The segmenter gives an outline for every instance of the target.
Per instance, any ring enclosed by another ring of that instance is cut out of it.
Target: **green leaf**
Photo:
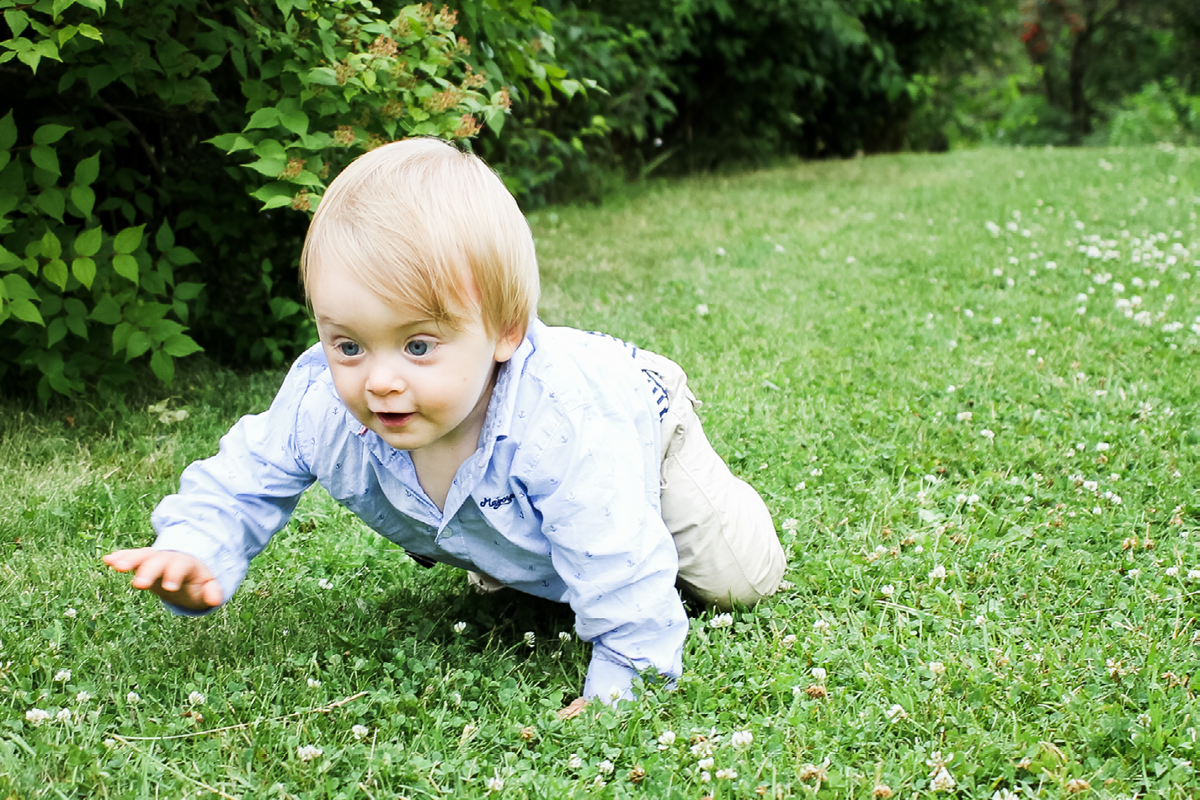
[[[337,74],[334,69],[327,67],[317,67],[309,72],[309,81],[314,84],[329,86],[338,86]]]
[[[279,122],[289,131],[299,136],[303,136],[307,133],[309,122],[308,116],[304,113],[296,99],[289,98],[279,103],[277,110],[279,114]]]
[[[97,179],[99,172],[99,167],[100,153],[98,152],[92,156],[77,163],[74,175],[74,184],[81,186],[91,185]]]
[[[63,251],[62,244],[56,235],[51,231],[47,230],[43,236],[40,243],[40,254],[51,259],[60,257]]]
[[[129,336],[125,349],[127,362],[142,355],[150,349],[153,343],[149,336],[145,332],[138,330],[134,330]]]
[[[13,9],[8,9],[4,11],[4,18],[10,29],[13,38],[19,37],[29,24],[29,20],[28,16],[24,11]]]
[[[86,23],[82,23],[78,25],[79,34],[99,42],[103,42],[103,37],[100,31],[92,25]]]
[[[174,292],[174,298],[178,300],[187,301],[195,299],[204,288],[204,284],[193,282],[186,282],[176,285]]]
[[[155,245],[159,251],[165,253],[175,246],[175,237],[168,221],[164,220],[156,234],[155,239]]]
[[[137,262],[133,256],[126,254],[116,254],[113,258],[113,265],[115,272],[131,281],[136,285],[139,281],[139,270]]]
[[[198,263],[200,260],[190,249],[176,246],[170,249],[166,254],[167,257],[172,264],[177,266],[181,266],[193,263]]]
[[[46,328],[47,334],[47,347],[52,347],[66,336],[67,330],[66,322],[63,318],[59,317],[52,320]]]
[[[164,319],[160,319],[152,324],[148,329],[148,333],[155,342],[161,343],[174,335],[182,333],[185,327],[179,323],[172,320]]]
[[[269,128],[279,124],[279,111],[273,107],[267,107],[256,110],[245,127],[245,130],[251,130],[259,128]]]
[[[36,130],[33,136],[34,145],[51,145],[58,141],[68,132],[73,128],[56,124],[48,124],[40,127]]]
[[[264,203],[263,209],[275,208],[291,204],[296,188],[285,182],[272,182],[261,187],[250,195]]]
[[[52,6],[51,15],[56,18],[60,17],[65,10],[76,3],[76,0],[53,0]]]
[[[75,253],[80,256],[93,256],[99,251],[102,241],[103,230],[99,227],[97,227],[81,232],[75,239],[73,247]]]
[[[169,385],[173,382],[174,374],[174,366],[172,357],[161,349],[154,352],[151,357],[150,363],[152,371],[158,376],[163,383]]]
[[[52,188],[45,189],[36,196],[35,204],[43,213],[61,222],[63,221],[63,216],[65,209],[65,198],[62,191]]]
[[[67,313],[65,317],[67,327],[73,333],[86,340],[89,338],[85,320],[86,320],[86,309],[81,301],[71,298],[66,301],[65,305]]]
[[[54,258],[43,267],[43,276],[49,281],[61,289],[65,289],[69,273],[66,265],[64,261],[58,258]]]
[[[281,157],[272,157],[268,158],[262,158],[245,165],[246,167],[254,170],[265,176],[273,178],[278,176],[287,167],[287,162],[285,158]]]
[[[120,307],[112,297],[102,297],[88,317],[109,326],[117,325],[121,320],[122,316]]]
[[[119,321],[113,329],[113,353],[114,355],[125,348],[131,335],[135,329],[129,322]]]
[[[192,338],[182,333],[177,333],[168,338],[163,344],[163,350],[172,356],[179,357],[183,357],[204,350]]]
[[[10,302],[9,307],[13,315],[19,320],[44,326],[45,324],[38,309],[28,299],[16,299]]]
[[[16,143],[18,135],[17,129],[13,117],[13,112],[10,110],[4,117],[0,118],[0,150],[8,150]]]
[[[33,300],[38,299],[38,295],[26,279],[19,275],[15,274],[8,274],[3,279],[3,283],[7,294],[10,298],[24,300]]]
[[[80,211],[84,219],[90,219],[91,217],[95,202],[95,192],[88,186],[73,186],[70,191],[71,201]]]
[[[240,133],[229,133],[213,137],[205,142],[211,144],[217,147],[228,153],[254,148],[254,143],[250,141]]]
[[[114,239],[113,246],[114,252],[118,254],[129,254],[135,251],[141,243],[144,228],[144,224],[139,226],[127,228],[118,233]]]
[[[51,147],[44,145],[39,145],[32,148],[30,152],[31,159],[35,165],[58,177],[61,173],[56,151]]]
[[[96,274],[96,265],[92,258],[84,256],[73,259],[71,269],[72,273],[86,288],[90,290]]]

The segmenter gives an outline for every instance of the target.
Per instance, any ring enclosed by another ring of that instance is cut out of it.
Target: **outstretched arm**
[[[150,591],[169,603],[191,611],[201,612],[220,605],[224,599],[220,585],[205,565],[195,557],[176,551],[139,548],[115,551],[103,557],[103,561],[118,572],[136,571],[130,584],[136,588]]]

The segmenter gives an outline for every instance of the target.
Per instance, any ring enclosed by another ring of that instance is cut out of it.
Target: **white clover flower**
[[[1086,491],[1095,493],[1098,489],[1098,485],[1099,485],[1097,481],[1088,480],[1082,482],[1082,488]]]
[[[524,644],[529,648],[533,648],[536,643],[536,636],[535,632],[531,631],[526,631],[523,635]]]
[[[956,782],[944,765],[938,769],[931,782],[930,787],[934,792],[948,792],[953,791],[956,786]]]
[[[318,579],[318,587],[324,590],[327,590],[333,588],[333,584],[329,580],[325,578]]]
[[[1200,570],[1194,569],[1188,571],[1187,576],[1187,580],[1192,581],[1200,581]]]
[[[615,766],[612,761],[606,759],[597,764],[597,768],[598,772],[603,775],[610,775],[614,772]]]
[[[323,750],[313,745],[304,745],[297,748],[297,757],[303,762],[310,762],[323,755]]]
[[[204,695],[197,691],[192,691],[187,698],[189,705],[200,705],[205,703],[206,699]]]
[[[614,686],[609,688],[608,696],[611,701],[615,702],[621,698],[623,693],[619,687]]]
[[[977,494],[972,494],[967,497],[967,504],[973,505],[981,501],[981,497]]]
[[[711,628],[718,629],[732,626],[733,622],[732,614],[728,613],[723,613],[715,616],[711,619],[709,624]]]
[[[52,717],[45,709],[33,708],[27,711],[25,716],[26,720],[31,726],[35,727],[39,726]]]
[[[707,771],[701,771],[699,778],[702,783],[709,783],[711,780],[711,773]]]
[[[992,325],[999,325],[1003,323],[1003,319],[997,316],[992,318]],[[1009,282],[1010,287],[1016,284],[1010,277]]]
[[[1095,447],[1096,452],[1102,452],[1110,450],[1111,446],[1108,442],[1098,442]]]
[[[356,724],[351,729],[352,734],[360,741],[365,739],[369,735],[370,731],[368,727],[361,724]]]
[[[77,617],[77,612],[75,608],[67,608],[64,612],[64,617],[69,619],[73,619]]]
[[[86,703],[90,701],[91,697],[90,693],[86,691],[80,691],[76,696],[76,702],[81,704]]]
[[[572,634],[566,631],[559,631],[558,637],[561,643],[565,644],[571,641],[572,637]]]
[[[782,524],[782,529],[787,532],[792,532],[797,530],[800,522],[794,518],[786,518]]]
[[[810,476],[818,477],[823,475],[823,470],[820,468],[813,468],[810,472]]]
[[[714,767],[715,763],[714,757],[706,757],[700,760],[697,765],[699,769],[706,770],[710,770]]]
[[[985,428],[980,431],[980,435],[989,440],[990,441],[994,440],[995,436],[994,432],[990,430]]]
[[[457,621],[452,627],[453,633],[461,635],[465,631],[467,626],[465,622],[461,621]]]
[[[752,732],[747,730],[735,731],[732,735],[730,740],[733,747],[737,749],[743,749],[747,747],[752,743],[754,738]]]
[[[944,566],[939,564],[932,569],[929,573],[928,576],[930,580],[942,580],[946,578],[947,572]]]
[[[943,662],[937,661],[933,661],[928,664],[929,671],[934,675],[940,677],[946,672],[946,668]]]
[[[1179,568],[1176,566],[1172,566],[1165,569],[1166,576],[1171,577],[1176,577],[1179,573]]]
[[[814,680],[820,682],[824,682],[827,677],[827,672],[825,668],[819,667],[814,667],[810,673]]]
[[[139,703],[141,699],[138,693],[131,691],[126,695],[126,702],[131,705],[135,705]]]
[[[814,631],[820,633],[824,633],[830,630],[831,626],[830,623],[823,619],[816,619],[813,624]]]
[[[64,683],[70,681],[72,673],[70,669],[63,669],[56,672],[54,679],[55,682],[60,682]]]
[[[570,756],[567,763],[567,769],[576,770],[582,768],[583,764],[582,760],[578,755],[573,753]]]
[[[718,770],[716,773],[717,780],[732,780],[737,778],[738,774],[735,769],[731,768]]]
[[[72,720],[72,714],[69,708],[63,707],[56,715],[56,721],[63,723],[70,723]]]
[[[795,634],[789,634],[784,636],[781,643],[783,647],[790,648],[796,644],[797,638]]]
[[[957,413],[956,417],[957,421],[962,422],[967,421],[971,421],[973,417],[973,412],[969,411],[962,411]]]
[[[846,263],[849,264],[853,264],[856,262],[856,258],[853,256],[848,256],[846,259]]]
[[[781,245],[780,244],[776,244],[774,248],[774,252],[779,253],[783,253],[785,252],[785,248]]]
[[[896,591],[894,585],[888,584],[881,587],[880,591],[881,595],[887,598],[892,598]]]
[[[726,255],[726,250],[722,247],[717,247],[716,249],[716,253],[717,255],[722,257]]]
[[[657,737],[658,749],[661,750],[665,750],[672,746],[676,740],[676,734],[670,730],[665,731]]]
[[[498,792],[504,788],[504,780],[497,774],[485,779],[485,785],[487,793]]]
[[[322,685],[320,680],[309,677],[307,680],[307,684],[309,688],[318,688]]]
[[[803,491],[806,487],[806,482],[800,480],[793,489],[798,492]]]
[[[1019,795],[1015,792],[1007,788],[1003,788],[993,793],[991,800],[1019,800]]]
[[[904,708],[899,704],[893,704],[885,713],[885,715],[890,721],[895,722],[908,718],[908,715]]]
[[[702,316],[706,316],[709,312],[709,306],[705,303],[700,303],[695,307],[695,311],[697,315]]]

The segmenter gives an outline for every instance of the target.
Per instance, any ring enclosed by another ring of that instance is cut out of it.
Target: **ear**
[[[513,355],[525,338],[526,325],[510,327],[497,341],[494,356],[494,361],[499,363],[508,361]]]

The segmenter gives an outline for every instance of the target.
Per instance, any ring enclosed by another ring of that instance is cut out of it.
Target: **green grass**
[[[7,400],[0,421],[0,797],[275,797],[286,798],[483,796],[498,777],[496,796],[809,797],[927,796],[943,763],[959,797],[1191,797],[1196,789],[1197,709],[1188,678],[1198,670],[1200,567],[1200,332],[1199,154],[1197,150],[978,151],[784,166],[756,173],[649,185],[595,208],[542,210],[533,217],[545,277],[542,315],[548,322],[606,331],[672,357],[688,370],[713,444],[767,498],[791,555],[787,589],[724,627],[711,627],[713,613],[696,608],[679,689],[563,723],[553,713],[581,689],[589,648],[558,636],[573,623],[567,609],[527,598],[471,596],[462,572],[420,569],[317,491],[309,494],[228,607],[202,620],[176,619],[97,561],[102,552],[150,542],[149,513],[190,460],[209,454],[236,416],[265,407],[282,376],[194,367],[180,376],[168,406],[190,412],[184,422],[164,423],[145,408],[169,396],[149,385],[136,395],[38,411]],[[51,715],[36,727],[26,717],[31,708]],[[297,755],[305,745],[323,751],[309,762]]]

